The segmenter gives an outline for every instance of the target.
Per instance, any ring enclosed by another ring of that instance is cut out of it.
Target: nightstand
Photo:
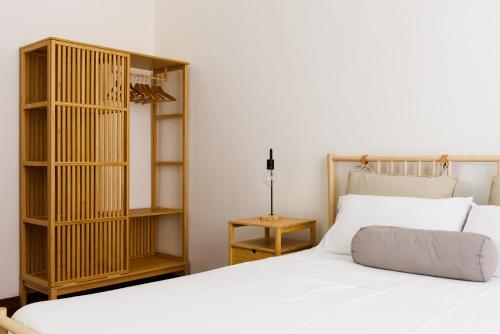
[[[228,237],[229,265],[245,262],[262,259],[269,257],[282,255],[306,249],[314,246],[316,242],[316,224],[315,220],[306,219],[286,218],[284,217],[276,221],[264,221],[257,218],[251,218],[232,220],[228,221]],[[249,226],[264,228],[264,238],[235,242],[235,229],[239,227],[244,227]],[[283,238],[283,234],[290,232],[298,231],[300,230],[309,230],[309,240],[306,241]],[[274,229],[274,237],[271,237],[271,229]]]

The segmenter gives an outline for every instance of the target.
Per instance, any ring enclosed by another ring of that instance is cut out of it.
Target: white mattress
[[[370,268],[353,263],[351,257],[324,253],[318,250],[311,250],[290,255],[243,264],[170,280],[85,296],[31,304],[19,310],[14,318],[43,334],[116,333],[253,333],[500,333],[500,278],[495,278],[486,283],[468,282],[400,273]]]

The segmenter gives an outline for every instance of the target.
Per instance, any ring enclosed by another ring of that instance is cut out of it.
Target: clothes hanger
[[[153,100],[153,102],[162,102],[165,100],[164,97],[154,92],[150,85],[148,84],[143,84],[142,87],[148,94]]]
[[[159,85],[157,86],[153,86],[153,90],[157,92],[157,93],[170,101],[176,101],[175,97],[174,97],[163,90],[163,88]]]
[[[160,84],[156,83],[155,80],[166,80],[164,79],[151,79],[151,77],[139,75],[134,76],[138,80],[133,86],[130,82],[130,100],[137,103],[143,103],[141,104],[152,103],[167,102],[176,101],[176,98],[169,94],[162,88]],[[150,80],[154,80],[152,84],[149,84]]]

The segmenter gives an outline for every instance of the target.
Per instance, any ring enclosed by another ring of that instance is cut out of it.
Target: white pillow
[[[473,203],[463,231],[466,232],[471,232],[481,234],[488,237],[493,240],[493,241],[497,247],[497,253],[500,246],[500,206],[492,205],[478,205]],[[494,276],[500,276],[500,261],[498,262]]]
[[[320,250],[342,254],[351,254],[351,241],[356,232],[363,227],[376,225],[381,226],[394,226],[417,229],[461,231],[465,221],[472,202],[472,198],[459,198],[431,199],[404,197],[395,197],[360,195],[346,195],[339,198],[338,212],[335,223],[323,238],[318,246]]]

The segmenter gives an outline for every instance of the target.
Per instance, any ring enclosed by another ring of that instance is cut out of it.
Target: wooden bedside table
[[[316,242],[316,220],[285,218],[282,217],[279,221],[263,221],[258,218],[251,218],[232,220],[228,221],[229,235],[228,241],[229,259],[229,265],[250,261],[262,259],[273,256],[277,256],[303,250],[314,246]],[[235,228],[245,226],[264,227],[264,238],[261,238],[237,242],[234,241]],[[282,237],[284,233],[302,230],[306,230],[310,229],[310,236],[308,241],[284,239]],[[275,237],[270,237],[270,230],[275,229]]]

